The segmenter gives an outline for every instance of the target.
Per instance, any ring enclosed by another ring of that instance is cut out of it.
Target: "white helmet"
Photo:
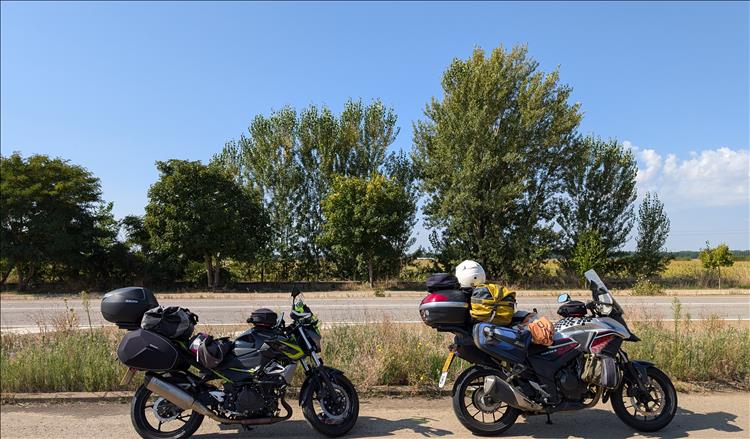
[[[482,266],[475,261],[465,260],[456,267],[455,274],[462,288],[472,287],[479,284],[484,284],[486,280],[486,275]]]

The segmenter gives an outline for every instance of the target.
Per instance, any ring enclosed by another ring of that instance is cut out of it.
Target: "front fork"
[[[636,360],[631,361],[625,352],[621,349],[619,350],[620,362],[620,366],[623,372],[623,383],[627,379],[637,385],[638,391],[637,399],[639,400],[643,399],[650,402],[653,399],[647,386],[650,381],[647,370],[654,365],[653,363],[644,361]]]

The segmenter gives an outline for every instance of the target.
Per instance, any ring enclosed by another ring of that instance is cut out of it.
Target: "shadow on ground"
[[[547,425],[545,416],[532,416],[514,426],[503,435],[507,437],[519,436],[541,439],[562,439],[572,437],[605,437],[609,439],[627,439],[637,434],[641,437],[655,437],[669,439],[687,437],[699,432],[701,437],[711,437],[711,432],[721,432],[736,433],[744,431],[742,427],[735,424],[737,416],[726,412],[698,413],[687,410],[679,409],[672,423],[659,432],[649,433],[639,433],[619,420],[611,411],[600,409],[590,409],[585,411],[552,414],[552,425]],[[469,432],[462,427],[458,427],[453,431],[431,426],[437,424],[436,419],[424,418],[408,418],[392,420],[368,416],[361,416],[355,428],[344,437],[351,438],[385,437],[403,434],[417,435],[427,438],[457,435],[463,437],[471,436]],[[195,434],[195,439],[226,439],[232,437],[244,438],[281,437],[323,437],[312,429],[304,420],[291,420],[278,425],[260,426],[248,432],[240,430],[235,426],[222,427],[223,432],[208,434]]]
[[[396,420],[392,420],[368,416],[360,416],[356,426],[344,438],[363,438],[385,436],[397,436],[399,432],[404,433],[417,434],[427,438],[448,436],[456,434],[452,431],[431,427],[428,423],[435,423],[437,420],[426,418],[408,418]],[[267,437],[325,437],[314,430],[306,421],[298,420],[290,420],[278,425],[260,426],[248,432],[244,432],[235,426],[228,426],[220,433],[204,434],[206,435],[197,434],[192,437],[196,439],[228,439],[233,433],[237,437],[250,437],[254,438]]]
[[[547,425],[545,416],[535,416],[527,418],[525,423],[517,424],[507,432],[508,436],[524,436],[541,439],[565,438],[572,437],[605,437],[609,439],[624,439],[632,437],[637,433],[641,437],[655,437],[667,439],[688,437],[691,433],[702,432],[701,437],[711,437],[710,432],[740,432],[744,429],[732,423],[737,419],[736,415],[725,412],[697,413],[689,410],[679,409],[671,423],[662,430],[652,433],[638,432],[629,426],[621,422],[611,411],[602,409],[590,409],[585,411],[553,414],[552,419],[553,425]]]

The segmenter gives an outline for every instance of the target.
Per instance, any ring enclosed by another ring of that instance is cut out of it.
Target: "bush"
[[[643,278],[638,280],[631,290],[631,294],[637,296],[649,296],[662,295],[666,294],[665,290],[657,283],[648,279]]]

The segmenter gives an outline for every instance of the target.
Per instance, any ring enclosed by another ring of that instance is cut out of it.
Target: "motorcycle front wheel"
[[[165,399],[154,394],[142,384],[137,390],[131,404],[131,421],[137,433],[144,439],[187,439],[195,433],[202,423],[204,416],[196,412],[183,410]]]
[[[498,435],[513,426],[520,413],[519,410],[503,402],[496,402],[484,397],[484,378],[495,373],[488,369],[477,368],[465,374],[454,384],[453,399],[453,407],[456,417],[462,425],[476,435],[483,436],[491,436]]]
[[[339,375],[330,378],[333,386],[333,392],[320,392],[319,388],[312,389],[312,394],[302,406],[303,415],[313,428],[324,435],[331,437],[336,437],[344,435],[354,427],[358,418],[359,408],[359,402],[356,390],[351,382],[344,375]],[[322,398],[321,393],[326,393]]]
[[[671,380],[664,372],[654,367],[649,367],[647,371],[648,379],[646,386],[646,392],[642,391],[636,383],[625,380],[613,393],[611,404],[616,415],[626,424],[640,431],[649,432],[658,431],[670,423],[675,415],[677,408],[677,395]]]

